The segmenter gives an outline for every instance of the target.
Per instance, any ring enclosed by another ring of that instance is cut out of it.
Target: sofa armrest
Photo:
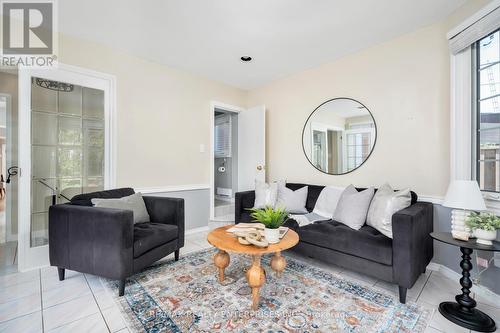
[[[402,287],[411,288],[420,275],[424,272],[426,268],[433,256],[433,243],[430,234],[433,230],[433,204],[426,202],[418,202],[394,214],[392,218],[393,240],[393,274],[395,282]]]
[[[247,220],[242,219],[242,213],[244,213],[248,208],[252,208],[254,206],[255,200],[255,190],[250,190],[252,191],[238,192],[235,195],[235,223],[237,224],[243,222],[251,222]]]
[[[124,210],[73,205],[69,204],[62,204],[49,207],[49,255],[50,265],[114,279],[122,279],[132,274],[133,246],[133,212],[129,210]]]
[[[176,225],[178,228],[178,238],[179,248],[184,246],[185,226],[185,211],[184,207],[185,203],[183,198],[176,198],[153,196],[145,196],[143,197],[151,222],[162,223]]]

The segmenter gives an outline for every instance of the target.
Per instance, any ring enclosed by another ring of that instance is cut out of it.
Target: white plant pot
[[[493,245],[492,241],[496,239],[497,234],[496,230],[491,231],[479,229],[475,229],[474,231],[474,235],[477,239],[476,242],[480,244],[487,245]]]
[[[272,244],[279,243],[280,239],[279,238],[279,229],[273,229],[265,228],[264,233],[265,238],[268,242]]]

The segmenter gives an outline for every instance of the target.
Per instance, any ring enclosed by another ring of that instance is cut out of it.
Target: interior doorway
[[[114,123],[114,77],[101,73],[59,63],[58,68],[48,70],[33,68],[24,68],[19,71],[19,133],[19,165],[21,169],[19,180],[19,223],[18,270],[23,271],[46,266],[49,262],[49,251],[48,212],[51,205],[67,202],[73,195],[114,187],[114,147],[112,143]]]
[[[259,106],[247,109],[212,101],[210,129],[211,134],[210,157],[210,172],[211,176],[210,187],[210,217],[211,221],[229,222],[234,221],[235,197],[236,192],[254,190],[256,180],[265,181],[265,106]]]
[[[214,156],[213,160],[214,166],[214,186],[212,190],[214,197],[214,219],[220,221],[231,221],[234,215],[234,196],[238,189],[238,113],[220,108],[215,108],[214,113],[214,146],[213,144]]]

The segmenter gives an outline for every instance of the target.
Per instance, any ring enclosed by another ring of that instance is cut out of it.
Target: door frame
[[[116,182],[116,76],[70,65],[59,63],[56,69],[41,69],[25,67],[19,67],[18,78],[18,99],[19,110],[18,121],[19,125],[18,129],[19,139],[18,143],[19,151],[18,155],[19,175],[18,216],[18,271],[24,271],[42,267],[49,266],[48,245],[30,248],[31,206],[31,77],[40,77],[51,80],[70,83],[105,91],[104,109],[105,125],[105,146],[104,187],[108,189],[114,187]]]
[[[210,220],[215,220],[215,172],[214,161],[215,157],[214,146],[215,133],[214,129],[215,121],[215,109],[221,109],[225,111],[234,113],[238,114],[246,109],[244,108],[216,101],[212,101],[210,105],[210,138],[209,157],[210,167],[209,165],[210,175]]]
[[[13,191],[7,191],[8,184],[4,184],[6,190],[5,205],[5,241],[8,242],[17,240],[17,234],[12,234],[12,223],[6,223],[11,220],[10,211],[10,203],[13,197],[9,194]],[[7,151],[11,151],[8,146],[12,144],[10,136],[11,132],[7,133],[7,128],[9,125],[9,120],[11,119],[12,111],[12,98],[11,94],[5,93],[0,93],[0,97],[4,97],[6,100],[6,132],[5,130],[6,138],[5,137],[6,144],[5,155],[2,150],[2,160],[4,160],[8,168],[9,167],[6,160]],[[4,178],[8,175],[4,174]],[[9,195],[9,197],[6,196]]]

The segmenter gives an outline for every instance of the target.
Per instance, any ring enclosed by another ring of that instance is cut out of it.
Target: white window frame
[[[476,139],[474,131],[475,119],[473,112],[473,80],[473,57],[475,57],[473,47],[469,46],[456,54],[450,54],[450,163],[450,181],[457,180],[472,180],[476,179],[475,170],[475,154],[473,151]],[[449,40],[468,27],[474,24],[481,19],[500,6],[500,1],[496,0],[479,11],[467,19],[447,34]],[[483,191],[486,205],[489,210],[500,215],[500,196],[494,192]]]
[[[370,133],[370,152],[371,152],[374,146],[375,130],[374,128],[357,128],[355,129],[351,129],[345,130],[344,134],[345,136],[345,140],[343,140],[343,167],[345,171],[346,169],[348,173],[354,170],[360,166],[361,165],[359,165],[354,168],[350,170],[348,168],[348,149],[347,144],[348,146],[348,141],[347,136],[350,134],[359,134]],[[365,160],[363,160],[361,164],[363,164]],[[372,124],[370,123],[365,123],[368,124]],[[357,122],[356,125],[358,125]]]

